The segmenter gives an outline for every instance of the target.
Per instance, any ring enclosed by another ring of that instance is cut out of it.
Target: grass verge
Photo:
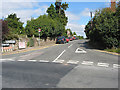
[[[105,51],[118,53],[120,54],[120,48],[114,49],[116,48],[111,48],[113,49],[104,49]]]

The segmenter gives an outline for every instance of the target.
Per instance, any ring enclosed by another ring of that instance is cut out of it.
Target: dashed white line
[[[94,62],[88,61],[84,61],[80,64],[87,65],[93,65]]]
[[[66,50],[64,50],[54,61],[58,60],[63,54]]]
[[[29,60],[27,61],[35,62],[38,60]]]
[[[78,61],[70,60],[66,63],[71,64],[78,64],[80,62]]]
[[[7,59],[0,59],[0,60],[4,61],[2,60],[12,60],[14,59],[9,59],[5,58]]]
[[[68,46],[69,49],[73,44],[70,44],[72,45]]]
[[[55,60],[51,62],[58,63],[63,63],[65,61],[63,60]]]
[[[109,67],[109,64],[107,63],[98,63],[97,66],[104,67]]]
[[[27,60],[16,60],[22,62]]]
[[[116,64],[113,64],[113,68],[120,68],[120,65]]]
[[[50,62],[47,60],[39,60],[39,62]]]

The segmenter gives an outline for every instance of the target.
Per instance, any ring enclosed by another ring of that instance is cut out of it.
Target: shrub
[[[29,47],[29,42],[27,42],[27,47]]]
[[[29,46],[32,47],[34,46],[34,40],[31,38],[29,42]]]

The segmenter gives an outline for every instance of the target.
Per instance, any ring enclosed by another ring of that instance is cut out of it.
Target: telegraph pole
[[[91,28],[92,26],[92,11],[90,12],[91,18]]]
[[[61,4],[62,0],[56,0],[57,4],[57,7],[59,7],[59,15],[61,12]]]

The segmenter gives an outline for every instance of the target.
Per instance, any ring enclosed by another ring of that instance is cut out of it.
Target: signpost
[[[39,47],[40,45],[40,36],[41,28],[38,29],[39,35]]]

